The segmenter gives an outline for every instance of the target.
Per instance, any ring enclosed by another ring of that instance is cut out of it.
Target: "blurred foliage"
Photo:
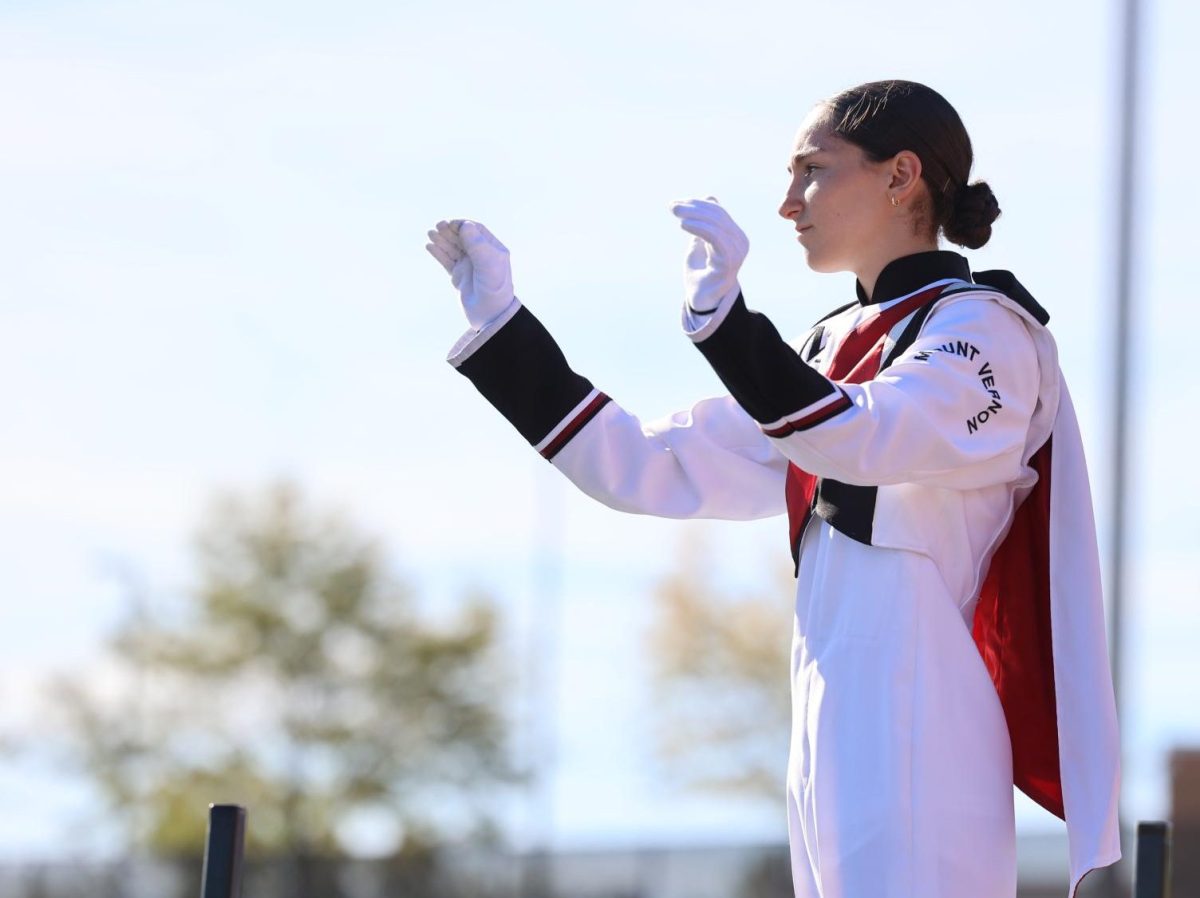
[[[655,590],[655,615],[649,635],[656,695],[655,717],[659,752],[668,775],[685,787],[713,791],[734,791],[778,802],[785,779],[791,715],[790,688],[791,597],[796,585],[786,564],[772,569],[771,583],[759,592],[738,592],[722,589],[715,574],[713,550],[693,530],[680,546],[674,567]]]
[[[344,855],[363,831],[390,842],[395,855],[420,855],[449,834],[461,838],[492,832],[483,796],[513,777],[507,758],[502,700],[506,691],[497,656],[497,619],[490,603],[474,596],[454,620],[437,626],[419,617],[411,590],[387,571],[377,544],[338,516],[310,510],[295,487],[282,483],[255,497],[226,496],[215,503],[195,540],[195,586],[177,607],[152,613],[144,600],[112,637],[110,667],[96,675],[60,678],[53,688],[73,753],[138,844],[161,853],[195,855],[202,849],[210,801],[248,805],[247,854]]]

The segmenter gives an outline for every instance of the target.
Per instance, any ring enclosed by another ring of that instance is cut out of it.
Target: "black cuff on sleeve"
[[[800,355],[781,337],[772,323],[763,315],[747,308],[740,294],[725,318],[710,336],[695,344],[738,403],[761,425],[772,424],[836,392],[836,386],[801,359]]]
[[[590,381],[571,370],[563,354],[550,334],[531,312],[522,306],[501,328],[456,368],[470,380],[479,391],[520,433],[532,445],[537,445],[573,410],[591,394],[593,387]]]

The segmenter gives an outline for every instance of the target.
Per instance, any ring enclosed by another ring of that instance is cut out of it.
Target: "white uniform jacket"
[[[799,583],[793,644],[793,732],[787,791],[794,880],[800,898],[1010,896],[1016,891],[1011,784],[1068,822],[1072,894],[1087,871],[1117,861],[1118,748],[1091,503],[1082,446],[1044,311],[1006,271],[971,274],[963,256],[934,250],[894,260],[881,273],[874,294],[833,312],[792,345],[735,293],[707,317],[685,311],[684,328],[730,391],[661,420],[644,423],[570,369],[554,340],[519,301],[482,331],[464,334],[448,358],[538,451],[588,494],[618,510],[661,516],[749,519],[789,512]]]

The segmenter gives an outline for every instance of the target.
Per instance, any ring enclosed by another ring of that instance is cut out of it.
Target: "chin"
[[[819,273],[835,273],[847,270],[847,266],[836,259],[824,255],[819,252],[806,248],[805,253],[805,260],[808,267],[813,271]]]

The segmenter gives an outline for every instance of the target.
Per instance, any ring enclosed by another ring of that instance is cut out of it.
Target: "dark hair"
[[[860,147],[874,162],[882,162],[907,149],[919,156],[931,203],[930,219],[922,223],[935,234],[940,227],[949,241],[973,250],[985,244],[991,236],[991,225],[1001,212],[997,200],[985,181],[967,182],[974,157],[970,139],[957,112],[940,94],[928,87],[911,81],[893,80],[866,83],[844,91],[826,101],[831,129],[839,137]]]

